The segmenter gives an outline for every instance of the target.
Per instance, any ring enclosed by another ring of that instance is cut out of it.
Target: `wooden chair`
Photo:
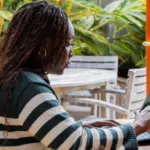
[[[120,114],[121,116],[121,118],[126,118],[126,114],[130,113],[129,112],[128,110],[122,107],[106,102],[102,101],[103,100],[99,100],[92,98],[72,98],[65,96],[62,98],[62,102],[63,101],[71,103],[77,103],[77,104],[81,102],[84,104],[95,105],[100,106],[98,107],[103,107],[111,110],[110,112],[114,111]],[[103,118],[99,116],[100,115],[96,116],[88,115],[90,116],[86,116],[86,120],[95,119],[98,117]],[[74,118],[77,120],[83,119],[81,118]],[[106,119],[116,119],[114,118],[107,118],[106,116]]]
[[[118,95],[122,95],[121,106],[125,108],[131,112],[127,114],[127,118],[132,119],[136,116],[134,114],[133,112],[134,110],[139,111],[144,102],[146,98],[146,68],[142,68],[140,69],[130,69],[128,73],[128,78],[126,84],[126,88],[124,90],[120,89],[101,89],[95,89],[91,92],[96,93],[100,93],[104,92],[111,93]],[[111,114],[113,114],[112,112]]]
[[[116,117],[115,113],[113,113],[114,111],[120,114],[122,114],[120,118],[124,118],[133,119],[135,116],[133,112],[135,110],[139,111],[144,102],[146,97],[146,68],[142,68],[140,69],[130,69],[128,73],[128,77],[125,90],[117,89],[118,90],[110,89],[105,89],[107,90],[101,89],[96,89],[92,90],[92,93],[97,93],[107,92],[119,95],[123,95],[122,104],[121,106],[117,106],[117,105],[102,101],[103,100],[98,100],[90,98],[74,98],[67,96],[64,97],[63,100],[64,101],[77,103],[80,102],[93,105],[97,105],[101,107],[105,107],[111,109],[110,113],[111,114],[107,115],[111,117],[106,119],[115,119]],[[101,117],[98,113],[97,116],[97,117]]]
[[[118,71],[118,57],[116,56],[75,56],[71,58],[71,65],[70,63],[69,68],[76,68],[99,69],[111,70],[115,72],[117,77]],[[67,111],[72,114],[72,113],[76,114],[75,113],[83,114],[84,117],[87,113],[87,115],[91,113],[91,107],[85,106],[84,104],[84,108],[82,104],[71,105],[70,106]],[[79,98],[83,97],[86,98],[92,98],[93,96],[91,92],[87,90],[85,91],[77,91],[70,93],[67,95],[66,96],[74,97]],[[118,88],[117,84],[117,80],[114,80],[110,82],[111,88],[117,87]],[[92,107],[92,114],[94,114],[94,110],[96,106],[94,107]],[[107,95],[107,100],[109,97],[109,95]],[[115,101],[115,96],[112,96],[114,99]]]
[[[116,56],[75,56],[71,58],[71,63],[69,64],[69,68],[81,68],[94,69],[98,69],[111,70],[115,72],[117,77],[118,71],[118,57]],[[113,80],[115,81],[111,81],[111,83],[117,83],[117,80]]]

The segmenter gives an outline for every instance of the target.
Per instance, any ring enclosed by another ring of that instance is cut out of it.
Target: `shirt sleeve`
[[[63,109],[55,95],[50,88],[42,85],[30,84],[24,91],[21,95],[18,100],[17,113],[18,111],[18,119],[21,124],[24,128],[27,131],[40,142],[44,144],[48,148],[60,150],[99,150],[100,146],[105,148],[107,150],[111,149],[112,150],[138,150],[136,138],[132,126],[128,125],[122,125],[122,126],[105,129],[99,128],[100,129],[90,128],[83,128],[80,123],[77,122]]]

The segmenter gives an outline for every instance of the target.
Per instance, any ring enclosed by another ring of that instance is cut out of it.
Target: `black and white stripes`
[[[9,150],[38,150],[42,149],[42,150],[46,149],[69,150],[97,150],[101,146],[105,147],[106,150],[137,150],[137,144],[135,135],[131,126],[127,125],[105,129],[99,128],[100,129],[90,128],[83,128],[80,123],[78,123],[71,117],[69,115],[60,105],[58,100],[52,90],[43,84],[30,83],[26,88],[21,94],[17,100],[17,114],[18,118],[8,118],[9,125],[7,125],[7,129],[8,133],[7,139],[5,139],[3,135],[5,128],[5,124],[4,117],[0,117],[0,145]]]

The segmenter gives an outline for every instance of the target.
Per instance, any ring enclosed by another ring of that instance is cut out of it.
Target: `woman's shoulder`
[[[43,88],[41,89],[46,88],[50,90],[48,91],[51,91],[55,96],[55,93],[53,89],[51,87],[49,83],[48,83],[40,76],[39,75],[32,72],[21,72],[21,73],[18,78],[17,83],[13,91],[14,98],[17,99],[21,93],[23,93],[27,88],[31,90],[32,91],[34,90],[33,87],[35,88],[38,87]],[[32,87],[33,88],[28,88],[28,87]],[[32,86],[33,85],[35,86]]]
[[[42,77],[37,74],[36,73],[23,71],[20,75],[19,78],[19,82],[23,82],[24,83],[25,82],[27,84],[35,83],[44,84],[49,86],[49,85]]]
[[[22,72],[19,76],[17,82],[17,83],[15,87],[12,92],[12,103],[13,101],[12,107],[13,109],[11,110],[17,110],[16,114],[22,110],[20,109],[23,109],[25,105],[34,99],[35,99],[37,103],[37,101],[40,100],[42,101],[42,98],[50,95],[52,99],[54,99],[58,100],[58,99],[54,91],[46,81],[41,77],[39,75],[32,72]]]

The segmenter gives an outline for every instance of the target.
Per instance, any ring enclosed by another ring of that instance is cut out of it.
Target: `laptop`
[[[145,132],[141,134],[138,136],[137,137],[138,144],[142,146],[143,145],[150,145],[150,131],[146,132]],[[146,106],[150,105],[150,93],[146,98],[146,99],[143,105],[140,110],[141,112]]]

